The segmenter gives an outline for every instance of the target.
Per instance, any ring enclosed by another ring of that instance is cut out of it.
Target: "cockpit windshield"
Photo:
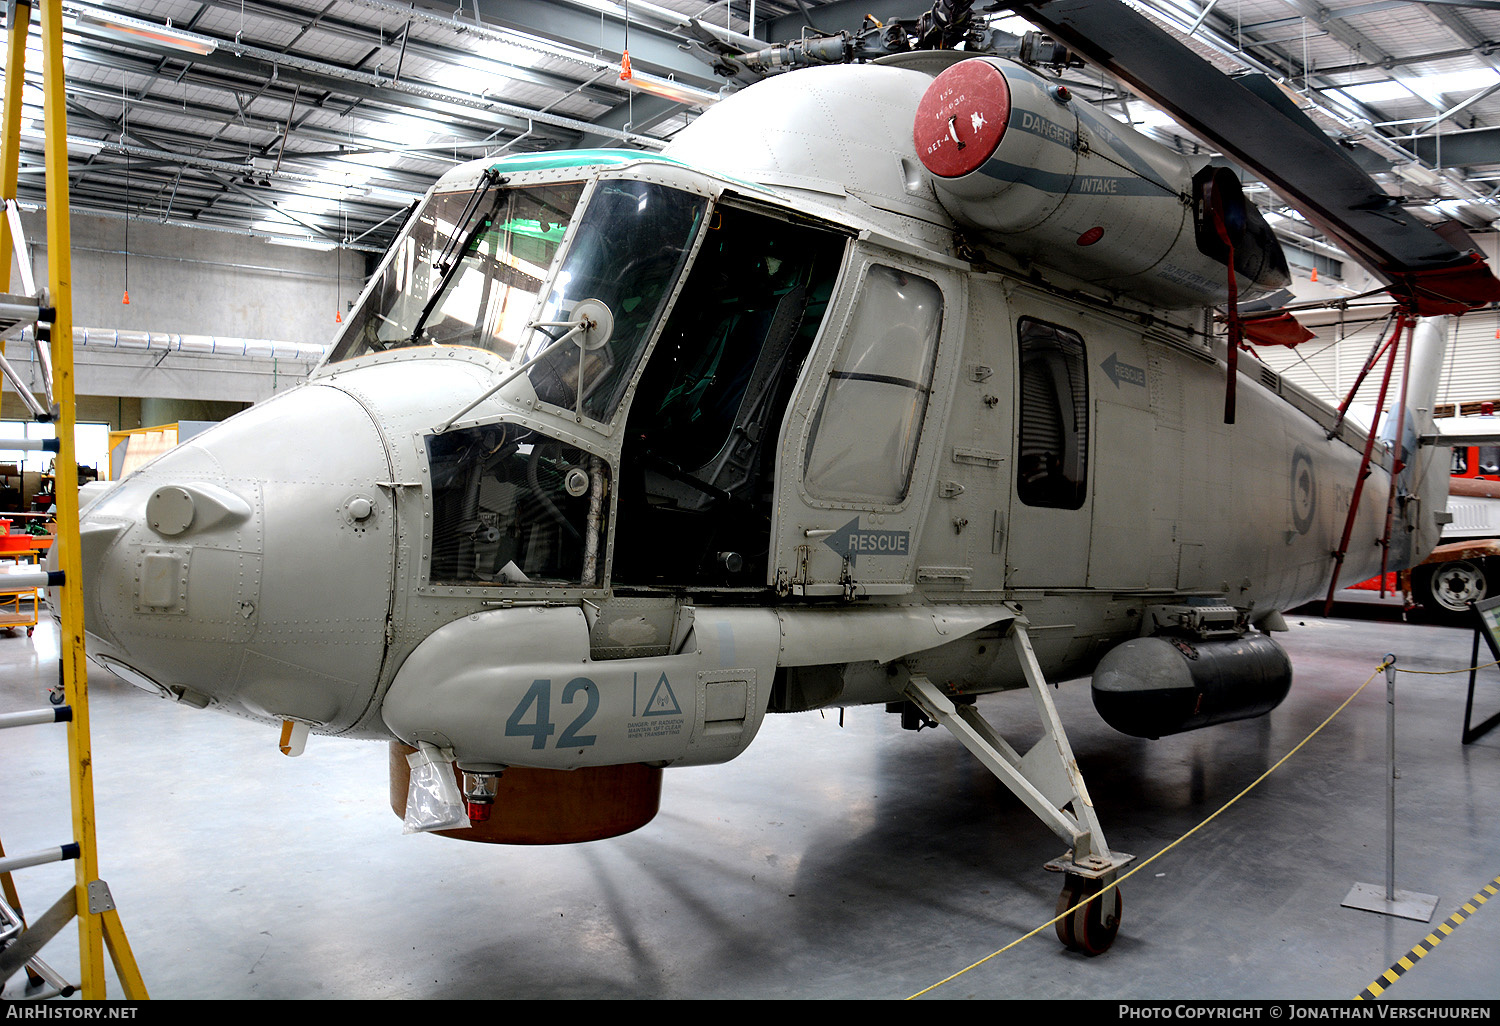
[[[404,346],[459,345],[482,347],[508,359],[522,341],[551,262],[562,243],[584,187],[578,182],[506,187],[494,173],[487,173],[474,189],[435,194],[420,212],[334,347],[330,363]]]

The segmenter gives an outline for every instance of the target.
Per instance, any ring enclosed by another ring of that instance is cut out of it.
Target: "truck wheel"
[[[1492,594],[1484,562],[1477,560],[1461,560],[1414,569],[1411,576],[1414,596],[1437,622],[1452,624],[1463,624],[1469,621],[1469,603],[1481,601]]]

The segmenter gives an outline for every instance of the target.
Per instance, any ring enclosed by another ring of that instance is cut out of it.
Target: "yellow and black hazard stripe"
[[[1439,944],[1443,938],[1449,935],[1492,896],[1500,892],[1500,876],[1498,876],[1466,902],[1453,914],[1394,964],[1357,996],[1356,1000],[1376,999],[1392,984],[1414,966],[1416,962]]]

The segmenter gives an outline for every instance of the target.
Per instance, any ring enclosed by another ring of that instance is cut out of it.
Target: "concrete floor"
[[[497,847],[404,833],[386,803],[386,746],[312,738],[303,758],[281,757],[271,728],[157,701],[100,672],[91,679],[100,861],[152,998],[905,998],[1012,942],[1052,917],[1060,880],[1040,867],[1064,848],[945,731],[906,732],[880,708],[770,718],[749,751],[728,765],[667,771],[660,816],[633,835],[571,847]],[[1500,729],[1466,747],[1459,744],[1467,676],[1399,676],[1397,887],[1439,897],[1430,925],[1340,907],[1355,882],[1385,884],[1385,688],[1382,676],[1264,784],[1123,885],[1125,922],[1114,948],[1096,959],[1063,950],[1050,928],[929,993],[925,998],[1350,999],[1500,873]],[[1268,717],[1153,741],[1126,738],[1101,723],[1082,681],[1054,693],[1111,846],[1146,859],[1192,829],[1306,737],[1364,682],[1387,650],[1409,669],[1468,666],[1471,632],[1389,622],[1390,606],[1364,602],[1334,619],[1289,615],[1296,682],[1289,700]],[[70,834],[63,727],[8,730],[0,747],[0,840],[11,854],[63,842]],[[1480,908],[1384,994],[1390,1000],[1500,999],[1500,899]],[[0,712],[39,707],[56,675],[56,637],[46,623],[33,636],[0,634]],[[71,863],[17,873],[26,910],[38,915],[72,884]],[[980,710],[1023,744],[1036,734],[1027,695],[984,698]],[[44,958],[76,979],[76,930],[46,948]],[[1483,716],[1500,709],[1500,672],[1487,670],[1478,692]]]

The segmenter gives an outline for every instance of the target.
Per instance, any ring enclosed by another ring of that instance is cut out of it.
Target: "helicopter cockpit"
[[[617,524],[611,580],[624,584],[760,586],[766,584],[777,443],[783,416],[833,295],[850,236],[847,231],[729,194],[717,196],[638,172],[606,170],[591,182],[546,180],[559,174],[507,176],[491,168],[470,188],[434,192],[366,292],[324,367],[336,367],[371,354],[458,346],[483,349],[507,361],[500,376],[525,407],[560,419],[565,430],[555,431],[533,417],[469,423],[460,409],[424,438],[431,478],[431,584],[602,588],[609,554],[611,517]],[[571,342],[587,315],[607,322],[590,341]]]

